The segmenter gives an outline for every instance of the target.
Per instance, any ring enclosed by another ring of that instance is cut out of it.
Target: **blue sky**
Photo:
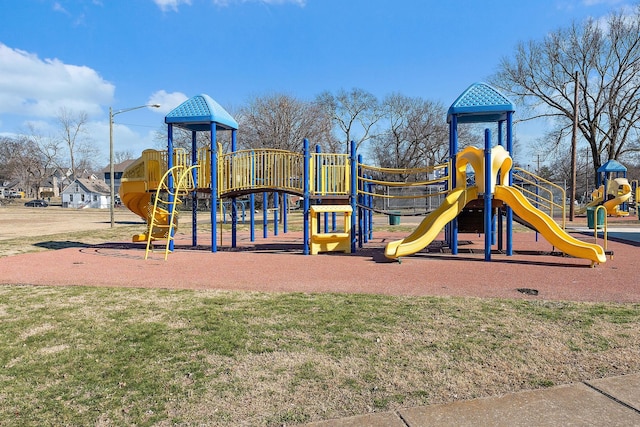
[[[381,98],[394,92],[441,102],[448,107],[471,83],[482,81],[495,72],[501,58],[512,55],[517,42],[543,38],[546,33],[589,17],[600,18],[613,10],[632,4],[623,0],[546,0],[524,1],[500,0],[59,0],[0,0],[0,134],[11,135],[25,130],[30,122],[47,134],[56,130],[52,120],[61,107],[89,113],[91,138],[100,149],[99,166],[108,163],[108,112],[111,105],[114,111],[151,103],[162,104],[160,110],[142,109],[117,115],[114,137],[116,151],[130,150],[137,156],[142,149],[156,146],[152,135],[161,128],[165,114],[189,97],[205,92],[231,112],[255,96],[283,92],[309,101],[321,92],[359,87]],[[535,138],[538,130],[534,123],[521,128],[518,137],[525,143]]]

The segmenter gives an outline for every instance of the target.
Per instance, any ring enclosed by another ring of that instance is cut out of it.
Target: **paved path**
[[[497,397],[457,402],[446,404],[403,409],[396,412],[386,412],[312,423],[306,426],[321,427],[354,427],[358,426],[379,427],[472,426],[577,426],[640,426],[640,374],[634,374],[560,386],[547,389],[523,392]]]
[[[347,427],[366,426],[370,427],[477,426],[559,426],[563,425],[588,426],[640,426],[640,373],[559,386],[547,389],[528,391],[495,397],[405,409],[394,412],[386,412],[325,421],[308,424],[309,427]],[[608,228],[608,238],[631,244],[640,244],[640,228],[635,227]],[[594,235],[594,231],[584,227],[568,227],[571,231]]]

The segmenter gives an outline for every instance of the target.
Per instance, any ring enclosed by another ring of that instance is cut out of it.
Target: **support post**
[[[484,169],[485,186],[484,193],[484,224],[485,256],[485,261],[491,261],[492,228],[492,194],[491,190],[492,186],[491,155],[491,133],[490,129],[485,129]]]
[[[197,194],[198,172],[198,168],[192,168],[192,177],[194,185],[194,188],[191,194],[192,198],[192,246],[195,247],[197,246],[197,215],[198,205]],[[191,162],[192,166],[198,165],[197,140],[197,132],[192,130],[192,135]]]
[[[513,212],[512,207],[506,206],[506,256],[513,256]],[[507,112],[506,125],[506,148],[510,156],[512,156],[513,146],[513,112]],[[507,182],[510,187],[513,183],[513,167],[508,172],[508,178]]]
[[[306,137],[303,141],[303,153],[304,157],[303,168],[303,255],[309,255],[309,234],[310,236],[309,227],[309,200],[310,196],[309,191],[309,178],[310,160],[309,143]]]
[[[218,184],[217,180],[218,162],[218,156],[216,134],[216,124],[212,122],[210,132],[211,132],[210,163],[211,167],[210,174],[210,179],[211,187],[210,191],[211,197],[210,204],[211,202],[211,252],[216,253],[217,251],[217,232],[218,198]]]
[[[458,186],[456,177],[457,165],[456,166],[457,146],[457,115],[453,114],[451,119],[450,126],[450,165],[451,165],[449,173],[450,177],[451,187],[447,189],[450,191]],[[458,221],[456,216],[448,225],[449,230],[448,234],[445,229],[445,235],[448,235],[450,249],[453,255],[458,255]]]
[[[250,197],[250,211],[251,209],[250,216],[250,241],[253,242],[255,241],[255,194],[251,193],[249,197]]]
[[[267,239],[268,235],[268,196],[267,192],[263,192],[263,238]]]
[[[358,187],[357,204],[358,228],[357,232],[358,236],[358,247],[361,248],[363,247],[364,235],[365,230],[364,229],[364,212],[363,205],[364,205],[362,192],[364,191],[364,181],[360,180],[362,173],[361,167],[359,166],[362,162],[362,155],[357,155],[358,161],[358,168],[357,172],[358,180]]]
[[[231,200],[231,217],[232,215],[231,223],[232,227],[231,240],[231,247],[236,249],[237,243],[237,199],[234,195]],[[231,175],[230,178],[232,187],[236,186],[235,185],[234,180],[234,172],[235,154],[232,153],[231,164],[229,170]],[[235,153],[237,148],[236,137],[236,130],[234,129],[231,136],[231,152]]]
[[[354,253],[356,252],[356,234],[354,231],[356,227],[356,210],[357,182],[358,182],[357,175],[357,161],[356,146],[355,141],[352,140],[350,144],[350,176],[351,180],[350,185],[350,201],[353,214],[351,216],[351,252]]]

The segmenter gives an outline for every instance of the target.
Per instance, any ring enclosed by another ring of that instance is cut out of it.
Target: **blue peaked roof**
[[[230,130],[238,130],[238,124],[229,113],[210,97],[204,93],[193,97],[184,102],[167,114],[165,118],[165,123],[172,124],[185,129],[193,131],[206,131],[211,129],[211,124],[215,123],[217,129]]]
[[[598,173],[603,172],[607,173],[610,172],[626,172],[627,168],[616,160],[610,159],[612,160],[609,160],[604,164],[599,167],[597,171]]]
[[[496,89],[485,83],[473,83],[458,97],[448,110],[447,121],[450,122],[453,115],[456,115],[458,123],[473,123],[496,122],[506,119],[507,112],[515,112],[514,105],[501,93]]]

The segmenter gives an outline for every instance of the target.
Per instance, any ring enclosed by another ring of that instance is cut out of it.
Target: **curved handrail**
[[[553,217],[554,207],[558,208],[561,212],[562,222],[562,228],[566,228],[566,206],[564,202],[566,198],[566,193],[564,188],[525,169],[518,167],[514,167],[513,171],[518,173],[517,175],[523,182],[531,185],[536,188],[543,190],[547,194],[548,192],[548,199],[544,196],[527,189],[522,186],[518,186],[519,190],[535,203],[542,204],[545,208],[549,210],[549,216]],[[553,192],[546,187],[539,184],[542,183],[557,190],[561,195],[562,204],[559,204],[554,201]]]

